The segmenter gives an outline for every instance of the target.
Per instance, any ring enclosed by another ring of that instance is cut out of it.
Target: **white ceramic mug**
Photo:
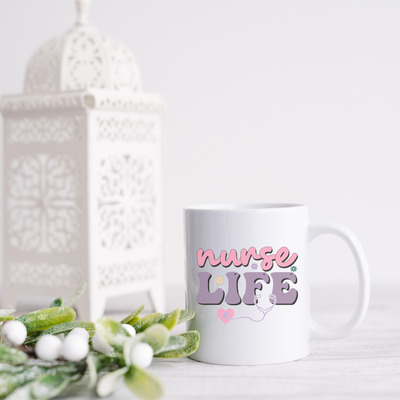
[[[366,257],[355,235],[348,229],[338,224],[309,222],[308,209],[305,205],[285,204],[256,204],[251,205],[224,205],[189,207],[185,209],[186,277],[187,281],[186,306],[196,312],[196,317],[188,323],[188,329],[200,331],[200,345],[197,351],[190,357],[195,360],[209,363],[233,365],[259,365],[286,362],[300,359],[309,355],[309,338],[334,339],[346,336],[357,328],[366,314],[369,298],[369,274]],[[310,285],[308,253],[309,244],[316,236],[327,233],[339,236],[349,245],[356,263],[359,280],[359,296],[357,308],[351,320],[342,327],[333,329],[320,326],[310,318]]]

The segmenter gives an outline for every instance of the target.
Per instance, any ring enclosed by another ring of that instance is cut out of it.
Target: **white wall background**
[[[400,281],[400,262],[396,255],[400,242],[400,154],[400,1],[364,1],[164,0],[93,0],[89,19],[99,29],[121,40],[132,49],[141,67],[144,90],[162,93],[170,106],[164,118],[166,149],[164,175],[166,280],[170,284],[183,282],[183,207],[190,204],[224,202],[298,202],[309,204],[311,219],[333,221],[344,224],[354,231],[364,246],[370,265],[373,282]],[[26,65],[33,52],[46,40],[68,29],[75,20],[74,0],[0,0],[0,95],[22,92]],[[311,245],[314,283],[356,282],[356,274],[350,252],[340,240],[333,237],[322,237]]]

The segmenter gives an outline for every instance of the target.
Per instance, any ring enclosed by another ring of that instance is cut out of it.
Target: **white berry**
[[[69,361],[79,361],[84,359],[88,355],[89,347],[88,342],[84,338],[79,335],[75,334],[76,335],[68,335],[65,339],[62,345],[61,353],[64,358]]]
[[[68,336],[76,334],[82,337],[87,341],[89,340],[89,334],[86,329],[80,327],[76,327],[78,328],[75,328],[70,332]]]
[[[112,352],[114,350],[113,349],[108,343],[100,334],[96,333],[95,334],[92,338],[92,345],[95,350],[101,353],[108,354]]]
[[[153,358],[153,350],[151,346],[146,343],[138,343],[133,347],[131,355],[131,363],[141,368],[146,368],[150,366]]]
[[[135,336],[136,332],[134,327],[128,324],[122,324],[122,325],[125,329],[132,337]]]
[[[18,321],[9,321],[4,324],[1,330],[1,335],[2,339],[6,344],[11,345],[19,345],[23,344],[27,336],[27,330],[25,326],[22,322]]]
[[[61,339],[59,337],[52,335],[43,335],[38,341],[35,347],[36,354],[40,359],[48,361],[53,361],[57,359],[61,353],[62,343]]]

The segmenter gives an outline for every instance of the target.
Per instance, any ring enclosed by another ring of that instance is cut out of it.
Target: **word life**
[[[225,274],[228,280],[228,290],[225,296],[225,292],[222,288],[218,288],[215,292],[211,293],[209,287],[209,283],[212,277],[211,273],[203,271],[197,274],[200,282],[199,291],[196,300],[199,304],[206,305],[218,305],[222,303],[225,298],[225,302],[229,305],[238,305],[242,302],[247,305],[255,305],[255,290],[262,290],[261,280],[268,284],[270,283],[270,278],[268,274],[264,272],[247,272],[243,274],[246,282],[246,289],[242,299],[238,290],[238,282],[241,276],[238,272],[229,272]],[[276,305],[292,305],[297,301],[298,293],[296,289],[290,287],[287,279],[293,283],[297,283],[297,278],[295,274],[291,272],[273,272],[271,275],[273,283],[273,288],[272,292],[276,297]]]

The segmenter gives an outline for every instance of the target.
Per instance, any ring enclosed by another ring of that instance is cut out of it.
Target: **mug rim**
[[[202,204],[198,205],[188,206],[183,209],[186,211],[222,211],[227,212],[242,211],[246,212],[255,211],[267,211],[286,210],[290,209],[303,208],[307,206],[305,204],[291,203],[239,203],[237,204],[233,203],[229,204],[224,203],[220,204]]]

